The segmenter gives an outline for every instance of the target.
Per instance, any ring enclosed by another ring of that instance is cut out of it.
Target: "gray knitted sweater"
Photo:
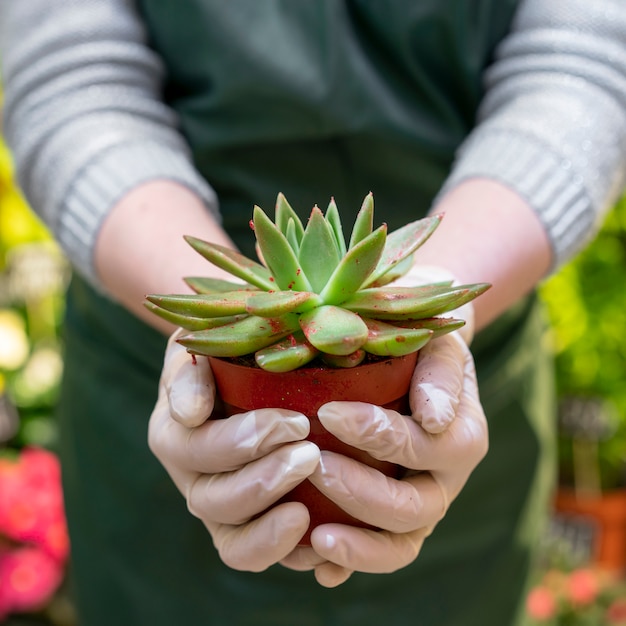
[[[51,229],[76,267],[98,288],[92,253],[99,228],[109,209],[128,191],[148,179],[172,179],[194,190],[212,210],[218,211],[215,194],[194,168],[174,115],[158,98],[164,73],[161,62],[147,45],[145,31],[132,0],[0,0],[0,51],[5,89],[4,132],[15,158],[19,181],[29,202]],[[622,0],[522,0],[510,34],[501,44],[494,64],[485,75],[487,90],[475,130],[463,144],[445,190],[470,177],[486,177],[503,182],[524,196],[541,218],[553,247],[555,267],[571,258],[597,229],[605,212],[615,202],[626,181],[626,14]]]

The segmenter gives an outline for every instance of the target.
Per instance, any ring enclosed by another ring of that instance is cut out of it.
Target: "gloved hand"
[[[476,466],[488,451],[487,423],[479,398],[473,359],[466,342],[471,341],[473,322],[471,306],[466,305],[459,317],[468,316],[468,321],[463,334],[456,332],[433,340],[421,350],[410,388],[411,416],[404,416],[394,411],[359,402],[331,402],[321,407],[318,414],[324,427],[344,442],[368,452],[374,457],[399,464],[409,470],[404,479],[395,480],[346,457],[322,450],[320,465],[309,478],[320,491],[356,518],[383,529],[374,531],[336,524],[326,524],[314,529],[311,538],[312,548],[298,548],[280,562],[285,566],[298,570],[314,569],[319,584],[330,587],[341,584],[355,571],[374,573],[392,572],[411,563],[417,556],[425,539],[444,515]],[[439,279],[440,273],[427,270],[427,280]],[[420,283],[413,273],[414,284]]]
[[[313,443],[303,441],[310,431],[307,417],[293,411],[277,409],[256,410],[232,416],[224,420],[207,420],[213,410],[215,389],[208,360],[200,358],[194,363],[184,348],[175,342],[176,332],[168,342],[156,405],[149,421],[149,446],[163,465],[186,500],[191,513],[201,519],[207,528],[224,563],[237,570],[261,571],[285,557],[293,550],[309,525],[309,515],[305,506],[299,503],[283,503],[263,513],[272,503],[314,472],[320,458],[320,451]]]

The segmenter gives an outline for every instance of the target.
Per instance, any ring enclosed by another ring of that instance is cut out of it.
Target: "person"
[[[352,1],[159,0],[31,0],[0,3],[5,135],[12,148],[21,185],[31,205],[49,225],[76,269],[67,302],[65,376],[59,410],[65,496],[70,528],[76,601],[82,624],[270,624],[335,625],[506,626],[522,623],[523,599],[553,481],[553,385],[543,317],[533,288],[585,245],[624,186],[626,154],[626,17],[618,0]],[[493,287],[476,301],[465,335],[440,337],[421,353],[412,385],[412,416],[403,416],[358,403],[332,403],[319,410],[324,426],[354,444],[415,470],[399,481],[388,481],[304,441],[308,429],[302,416],[272,408],[211,422],[214,389],[198,380],[206,365],[192,366],[184,351],[166,337],[174,331],[142,308],[145,293],[181,292],[183,275],[220,275],[183,242],[186,233],[254,253],[248,223],[254,203],[268,209],[280,190],[301,214],[334,196],[346,222],[372,189],[379,217],[392,229],[429,211],[445,213],[442,225],[417,254],[412,281],[448,274],[463,282],[491,282]],[[314,530],[311,549],[295,547],[309,519],[302,505],[273,503],[292,485],[306,478],[363,520],[376,522],[381,532],[327,524]]]

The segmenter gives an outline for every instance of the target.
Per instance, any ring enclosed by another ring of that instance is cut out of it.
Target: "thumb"
[[[184,347],[175,342],[181,331],[176,331],[169,339],[165,355],[164,364],[160,383],[161,391],[165,392],[169,405],[169,410],[172,418],[187,427],[195,427],[205,422],[213,411],[215,396],[215,383],[208,359],[202,357],[196,358],[191,356]]]
[[[420,352],[418,362],[412,379],[409,398],[412,414],[427,432],[434,434],[444,432],[455,418],[463,389],[465,372],[464,373],[465,353],[468,348],[456,332],[431,340]]]

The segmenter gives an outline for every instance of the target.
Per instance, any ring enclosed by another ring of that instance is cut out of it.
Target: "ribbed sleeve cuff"
[[[214,214],[218,216],[218,204],[215,192],[196,171],[186,155],[161,144],[144,142],[134,145],[125,144],[112,147],[91,160],[84,169],[78,173],[67,194],[57,227],[57,236],[69,259],[81,274],[99,291],[105,293],[94,268],[94,249],[97,235],[105,217],[114,205],[127,193],[142,183],[155,180],[169,180],[179,183],[197,194]]]
[[[553,152],[536,137],[508,130],[492,129],[472,135],[461,148],[457,161],[440,195],[445,193],[465,180],[476,178],[486,178],[497,181],[507,186],[523,197],[537,214],[545,228],[553,249],[553,270],[572,258],[587,242],[595,231],[596,214],[581,177],[574,172],[570,161]]]

